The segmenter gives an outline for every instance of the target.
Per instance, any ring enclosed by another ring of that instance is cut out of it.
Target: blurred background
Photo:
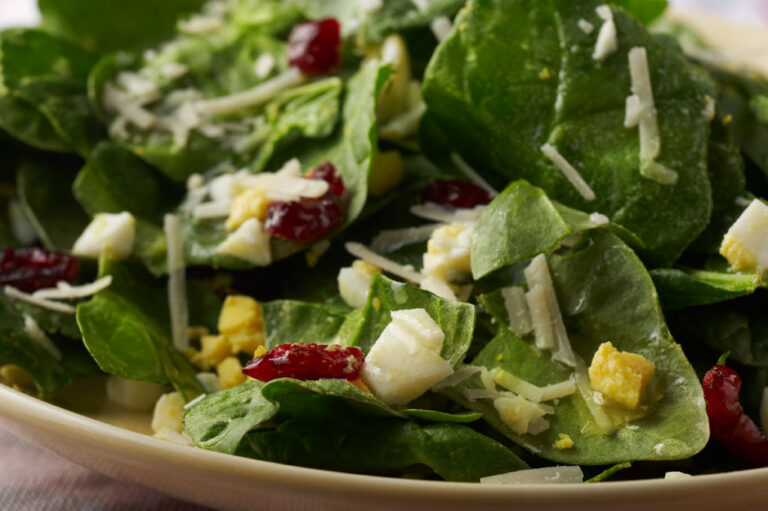
[[[747,24],[768,26],[768,0],[669,0],[670,5],[677,10],[694,11],[712,14],[720,18]],[[36,8],[36,0],[0,0],[0,29],[12,26],[33,26],[39,23],[39,15]]]

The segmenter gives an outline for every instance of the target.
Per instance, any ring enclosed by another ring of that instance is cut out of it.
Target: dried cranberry
[[[289,37],[287,52],[290,66],[298,68],[302,73],[311,75],[324,74],[338,68],[341,63],[341,50],[342,46],[339,22],[334,17],[320,20],[294,25]]]
[[[329,191],[320,198],[312,199],[303,198],[297,201],[279,201],[271,202],[267,207],[265,226],[266,231],[272,235],[295,241],[305,242],[309,243],[321,238],[332,231],[342,223],[344,215],[339,198]]]
[[[306,177],[312,179],[317,179],[326,181],[329,185],[329,190],[339,197],[343,196],[345,189],[345,185],[342,177],[336,170],[335,166],[331,163],[326,161],[306,173]]]
[[[739,399],[739,393],[742,383],[740,376],[731,368],[719,363],[706,373],[702,382],[712,438],[720,443],[730,452],[755,467],[762,466],[768,466],[768,440],[760,429],[745,413]]]
[[[356,348],[346,348],[336,345],[319,345],[315,343],[305,344],[284,344],[276,347],[265,354],[255,358],[246,364],[242,372],[251,377],[265,382],[284,377],[302,380],[333,379],[346,379],[351,381],[359,378],[364,359],[362,351]]]
[[[472,208],[479,205],[488,204],[494,198],[489,192],[472,183],[460,180],[436,180],[429,184],[422,190],[421,197],[423,202],[431,202],[455,208]]]
[[[51,252],[36,248],[26,248],[14,250],[9,248],[4,248],[0,257],[0,285],[10,285],[25,292],[33,292],[39,289],[53,287],[60,281],[71,283],[75,281],[79,273],[79,261],[74,257],[65,253]]]

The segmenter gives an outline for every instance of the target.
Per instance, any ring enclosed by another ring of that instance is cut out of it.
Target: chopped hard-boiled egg
[[[226,337],[222,335],[205,335],[200,339],[201,345],[201,351],[193,351],[190,357],[190,361],[202,370],[206,371],[217,366],[219,363],[232,354],[231,346]]]
[[[423,257],[423,273],[434,276],[449,282],[455,278],[471,272],[470,263],[470,251],[473,232],[473,228],[470,224],[454,223],[437,228],[432,234],[427,245],[427,251]]]
[[[262,310],[260,304],[252,298],[244,295],[231,295],[226,298],[219,315],[218,326],[219,332],[226,337],[231,347],[231,354],[236,354],[242,352],[252,353],[260,346],[264,346],[264,330]]]
[[[242,366],[237,358],[232,356],[226,358],[215,367],[218,375],[220,385],[222,389],[230,388],[246,382],[246,376],[242,372]]]
[[[237,257],[258,266],[266,266],[270,264],[271,260],[271,252],[269,235],[264,228],[264,225],[256,218],[250,218],[245,221],[216,248],[218,253]]]
[[[594,356],[588,371],[591,384],[594,390],[601,392],[603,396],[634,410],[638,405],[644,390],[655,369],[654,364],[642,356],[637,354],[626,352],[619,352],[609,341],[601,344]]]
[[[380,268],[368,262],[359,259],[354,261],[351,267],[345,267],[340,270],[337,279],[339,290],[341,296],[347,304],[354,308],[363,308],[367,302],[371,280],[374,274],[381,273]]]
[[[381,197],[396,187],[402,182],[404,175],[404,168],[402,159],[399,151],[380,151],[375,155],[374,159],[368,180],[368,191],[371,196],[376,197]]]
[[[555,446],[558,450],[562,450],[571,448],[574,446],[574,442],[569,434],[559,433],[559,439],[555,441]]]
[[[181,434],[183,423],[184,400],[179,392],[175,392],[162,394],[155,404],[151,427],[156,436],[165,430]]]
[[[452,366],[439,355],[445,335],[439,326],[424,309],[392,311],[392,320],[382,333],[368,354],[361,373],[362,379],[375,395],[388,404],[405,404],[418,397],[453,372]]]
[[[106,390],[109,400],[125,408],[138,411],[149,411],[165,390],[164,386],[154,383],[130,380],[119,377],[115,375],[110,375],[107,380],[106,385]]]
[[[768,267],[768,206],[760,200],[754,199],[730,228],[724,237],[719,251],[728,261],[734,271],[754,272],[762,274]]]
[[[101,213],[96,215],[74,244],[72,251],[74,255],[97,258],[104,252],[110,260],[121,260],[126,258],[132,253],[135,237],[135,219],[128,211],[116,214]]]
[[[0,367],[0,382],[17,390],[30,389],[34,388],[35,385],[34,380],[30,374],[25,370],[17,365],[7,364]]]
[[[228,231],[232,231],[238,228],[247,220],[251,218],[255,218],[263,222],[266,217],[267,207],[269,202],[266,191],[258,188],[252,188],[242,192],[236,196],[232,204],[225,226]]]

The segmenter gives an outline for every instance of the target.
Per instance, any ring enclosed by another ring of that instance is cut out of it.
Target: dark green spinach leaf
[[[577,26],[579,18],[602,25],[594,10],[599,1],[573,2],[566,0],[474,0],[458,15],[452,35],[439,46],[427,70],[424,86],[428,125],[443,131],[450,146],[433,148],[427,131],[422,138],[426,151],[459,151],[477,170],[495,175],[496,181],[523,178],[547,191],[553,199],[582,210],[598,211],[638,235],[647,247],[640,253],[654,264],[671,262],[706,227],[711,211],[711,194],[706,168],[708,129],[701,116],[710,87],[679,52],[660,42],[620,8],[612,8],[618,34],[618,51],[599,63],[591,57],[597,33],[586,34]],[[624,128],[625,98],[631,93],[627,51],[640,45],[647,50],[662,142],[660,162],[679,173],[677,185],[662,185],[640,176],[638,130]],[[548,141],[582,174],[598,198],[586,202],[539,150]]]

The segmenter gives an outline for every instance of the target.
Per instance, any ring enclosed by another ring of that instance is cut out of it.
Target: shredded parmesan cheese
[[[174,345],[180,352],[186,352],[189,347],[188,322],[188,313],[186,293],[184,249],[179,221],[177,215],[166,214],[164,218],[164,226],[167,248],[167,263],[169,276],[168,281],[168,295],[172,334]]]
[[[606,5],[601,5],[596,8],[597,15],[604,20],[599,31],[593,54],[593,59],[599,61],[603,60],[617,51],[618,46],[617,37],[617,33],[611,9]]]
[[[277,63],[275,58],[272,54],[267,52],[260,55],[257,59],[254,65],[254,70],[257,77],[263,79],[269,76],[275,68]]]
[[[515,286],[510,287],[501,288],[501,293],[507,313],[510,328],[516,335],[522,336],[529,333],[533,330],[533,324],[524,291],[521,287]]]
[[[437,40],[441,42],[447,38],[450,34],[452,30],[452,25],[451,21],[448,17],[442,16],[433,20],[430,25],[430,28],[434,35]]]
[[[74,314],[76,311],[75,307],[63,303],[36,297],[11,286],[7,285],[3,288],[6,295],[10,298],[27,302],[37,306],[51,310],[68,314]]]
[[[451,152],[450,157],[455,166],[473,183],[493,195],[498,195],[498,192],[485,181],[458,153]]]
[[[476,374],[482,370],[482,368],[477,366],[468,366],[456,370],[455,372],[447,377],[443,380],[432,387],[432,391],[438,391],[444,388],[453,387],[464,381],[473,375]]]
[[[375,252],[385,254],[393,252],[401,247],[421,242],[427,241],[435,230],[443,224],[437,223],[435,224],[429,224],[421,226],[392,230],[383,230],[372,240],[370,248]]]
[[[229,201],[215,201],[196,205],[193,211],[193,215],[195,219],[204,219],[225,218],[229,215],[232,203]]]
[[[244,109],[259,106],[269,101],[285,90],[303,84],[308,79],[296,68],[290,68],[281,74],[248,90],[221,97],[198,101],[196,107],[198,112],[208,115],[222,115],[232,113]]]
[[[61,352],[57,346],[53,343],[32,317],[28,315],[24,315],[24,329],[29,338],[49,353],[57,360],[61,360],[62,356]]]
[[[590,201],[594,200],[596,196],[592,189],[586,182],[578,171],[564,158],[555,147],[546,142],[541,148],[542,153],[548,158],[563,175],[574,187],[585,200]]]
[[[406,280],[416,283],[421,283],[425,276],[414,270],[412,266],[404,266],[399,264],[372,251],[360,243],[349,242],[345,244],[346,250],[351,254],[384,270]]]
[[[676,172],[655,161],[660,154],[661,144],[658,122],[648,64],[646,48],[642,47],[635,47],[630,50],[628,56],[633,95],[638,99],[627,99],[628,111],[625,116],[625,125],[634,125],[630,121],[636,121],[639,128],[640,144],[640,158],[641,162],[640,175],[664,185],[672,185],[677,182],[678,176]]]
[[[46,288],[40,289],[31,294],[34,297],[44,299],[70,299],[81,298],[93,295],[106,288],[112,283],[112,276],[108,275],[93,282],[86,284],[77,286],[73,286],[64,281],[59,281],[56,288]]]
[[[433,221],[447,224],[458,223],[469,223],[476,222],[484,210],[485,206],[477,206],[473,208],[464,208],[450,209],[434,203],[429,202],[421,205],[415,205],[410,208],[411,213],[418,217]]]
[[[587,34],[591,34],[594,29],[594,25],[586,20],[584,19],[579,19],[577,23],[579,28],[585,33]]]

